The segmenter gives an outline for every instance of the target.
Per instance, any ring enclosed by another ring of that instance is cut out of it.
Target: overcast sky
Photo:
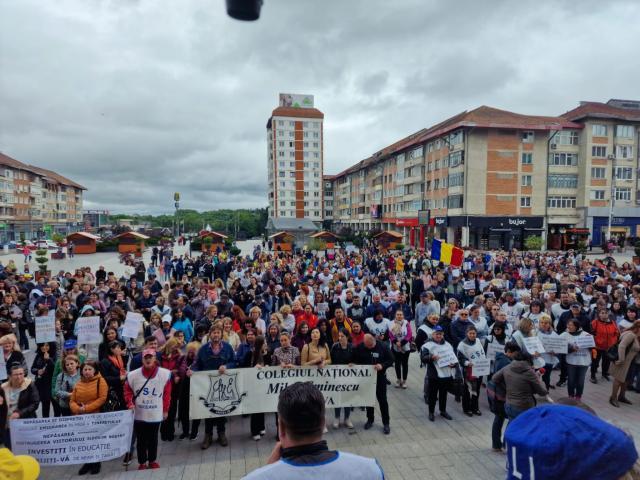
[[[85,208],[104,208],[116,212],[162,213],[172,211],[172,192],[181,191],[183,208],[207,209],[266,206],[267,161],[266,122],[278,100],[278,92],[314,94],[316,107],[325,112],[325,173],[336,173],[402,137],[462,111],[488,105],[524,113],[555,115],[575,107],[580,100],[640,99],[640,62],[638,58],[640,6],[639,1],[575,1],[265,0],[261,19],[253,24],[235,21],[226,16],[223,0],[0,0],[0,151],[24,162],[52,169],[86,186]]]

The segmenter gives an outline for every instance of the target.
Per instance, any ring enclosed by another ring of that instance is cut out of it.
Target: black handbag
[[[116,411],[121,410],[121,406],[120,401],[116,393],[112,388],[108,388],[108,392],[106,401],[102,406],[100,411],[104,413],[108,412],[112,412]],[[100,395],[100,381],[98,381],[97,386],[98,398]]]

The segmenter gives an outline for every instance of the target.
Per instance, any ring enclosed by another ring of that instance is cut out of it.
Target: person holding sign
[[[520,346],[521,350],[530,355],[533,359],[534,368],[538,369],[543,368],[545,363],[541,355],[544,350],[541,343],[538,339],[535,330],[534,324],[532,319],[525,317],[520,320],[517,329],[512,336],[512,340],[514,341]]]
[[[6,429],[3,433],[4,437],[4,445],[10,447],[11,443],[10,426],[10,420],[19,419],[37,418],[36,412],[40,401],[37,388],[32,380],[26,376],[26,369],[20,364],[8,364],[9,376],[9,380],[0,386],[3,390],[7,408],[6,412],[7,416]]]
[[[88,360],[83,363],[81,367],[81,379],[75,386],[70,398],[70,408],[73,415],[77,415],[99,413],[102,406],[107,400],[109,386],[99,372],[98,365],[96,361]],[[84,464],[79,470],[78,475],[85,475],[86,473],[99,474],[101,470],[101,462]]]
[[[148,348],[142,351],[142,367],[128,373],[124,387],[124,396],[128,408],[134,411],[134,431],[137,443],[136,448],[139,466],[137,470],[156,469],[160,468],[157,460],[158,433],[162,422],[167,419],[171,400],[171,372],[159,366],[155,350]]]
[[[429,421],[435,421],[435,412],[436,400],[439,404],[440,415],[447,420],[452,420],[452,417],[446,412],[448,390],[453,380],[457,360],[449,343],[444,340],[444,329],[439,324],[432,329],[431,337],[423,345],[420,352],[421,360],[427,367],[426,375],[427,379],[427,390],[429,417]],[[447,365],[440,364],[440,357],[445,350],[451,353],[451,363]]]
[[[568,343],[568,353],[566,357],[567,369],[567,385],[569,398],[573,398],[580,401],[583,393],[585,379],[588,368],[591,363],[591,348],[581,348],[578,344],[579,338],[591,337],[591,335],[582,330],[580,321],[576,319],[572,318],[567,321],[566,330],[560,336],[566,338]]]
[[[13,365],[18,364],[22,366],[25,372],[28,371],[25,359],[23,355],[20,351],[17,345],[16,337],[11,333],[0,338],[0,347],[2,348],[2,352],[5,368],[5,369],[0,368],[0,381],[6,381],[8,377],[10,366]]]
[[[481,342],[477,337],[477,329],[473,326],[468,326],[466,332],[466,338],[458,344],[457,351],[457,355],[460,365],[464,367],[464,388],[462,398],[462,402],[463,412],[468,416],[481,415],[479,408],[479,392],[482,381],[482,376],[476,377],[473,373],[473,368],[475,360],[482,360],[486,359],[484,349]]]
[[[554,389],[556,388],[551,382],[551,375],[553,368],[557,365],[559,361],[555,351],[551,350],[545,346],[545,352],[541,354],[541,357],[544,361],[544,371],[542,378],[547,390]],[[554,330],[553,331],[551,317],[547,314],[542,314],[538,320],[538,337],[543,345],[544,345],[548,338],[553,338],[562,340]]]

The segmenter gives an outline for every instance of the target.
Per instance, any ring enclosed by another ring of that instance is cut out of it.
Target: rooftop
[[[636,101],[611,100],[607,103],[587,101],[582,101],[578,107],[562,114],[561,117],[565,118],[572,121],[579,121],[588,118],[594,118],[633,121],[640,122],[640,109],[632,108],[628,107],[634,104],[640,104],[640,102]],[[618,105],[630,105],[624,107]]]
[[[23,163],[1,152],[0,153],[0,165],[4,165],[13,168],[22,170],[42,176],[48,181],[52,183],[57,183],[68,186],[70,186],[84,190],[87,188],[57,173],[50,170]]]

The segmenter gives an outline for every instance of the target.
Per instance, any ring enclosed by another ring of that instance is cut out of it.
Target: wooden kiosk
[[[201,249],[204,253],[204,251],[208,251],[212,253],[216,252],[218,248],[222,251],[225,245],[225,239],[229,237],[220,233],[213,231],[203,230],[199,232],[199,237],[202,242]],[[209,244],[209,240],[205,239],[211,239]]]
[[[87,232],[75,232],[67,236],[67,244],[72,241],[74,245],[74,254],[91,254],[96,253],[96,243],[100,237]]]
[[[396,249],[397,245],[402,243],[403,235],[398,232],[392,231],[384,231],[377,234],[373,237],[377,243],[378,247],[381,251],[385,251],[392,250]]]
[[[151,237],[135,232],[125,232],[115,237],[119,240],[118,248],[118,252],[124,254],[131,253],[140,258],[145,248],[145,240],[147,240]]]
[[[315,238],[324,241],[326,244],[327,248],[335,248],[336,243],[340,240],[340,237],[332,232],[324,230],[326,231],[321,231],[316,233],[309,236],[309,238]]]
[[[295,239],[295,236],[285,231],[281,231],[274,234],[268,237],[273,241],[273,250],[275,251],[292,252],[293,248],[293,243]]]

